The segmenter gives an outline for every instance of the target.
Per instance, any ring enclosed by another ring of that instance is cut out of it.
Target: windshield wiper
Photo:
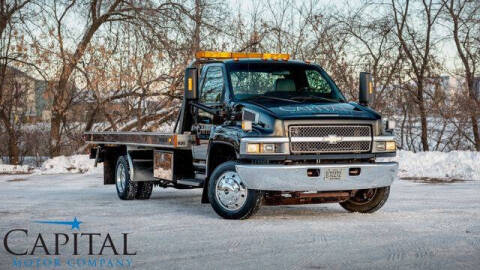
[[[294,100],[298,99],[309,100],[317,100],[333,102],[338,103],[344,103],[345,101],[343,100],[331,99],[323,97],[311,95],[306,95],[308,96],[298,96],[292,97],[289,99]]]
[[[288,98],[282,98],[273,96],[261,95],[256,95],[258,96],[253,96],[246,99],[247,100],[258,98],[264,98],[268,99],[284,101],[297,103],[301,103],[301,102]]]

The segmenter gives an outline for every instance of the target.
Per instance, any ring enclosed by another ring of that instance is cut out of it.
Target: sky
[[[449,34],[449,30],[444,26],[439,25],[436,29],[435,34],[440,37],[444,37],[444,40],[440,43],[438,45],[439,50],[440,61],[445,65],[445,69],[450,71],[461,66],[461,63],[458,57],[455,45],[451,39],[447,38]],[[335,5],[340,10],[344,10],[354,7],[352,8],[358,7],[365,2],[361,0],[317,0],[319,5],[324,5],[328,6]],[[237,6],[246,14],[247,14],[254,9],[253,3],[257,1],[253,0],[227,0],[226,3],[231,6],[236,10]],[[292,2],[297,4],[302,2],[302,0],[291,0]],[[265,14],[266,18],[268,19],[269,14]],[[274,4],[275,0],[269,0]],[[305,2],[309,1],[311,0],[305,0]]]
[[[436,36],[445,37],[443,41],[438,46],[441,53],[437,54],[441,57],[440,61],[444,64],[446,70],[443,75],[450,75],[447,71],[451,71],[460,66],[461,64],[458,58],[456,48],[454,42],[450,39],[445,38],[449,35],[448,29],[444,26],[440,26],[436,28]],[[254,10],[256,1],[254,0],[226,0],[226,3],[235,14],[239,10],[246,15],[250,13]],[[359,0],[317,0],[319,5],[331,6],[332,5],[336,6],[340,11],[358,7],[365,1]],[[85,25],[83,21],[81,21],[74,16],[67,17],[67,24],[69,28],[74,29],[75,32],[80,34]],[[268,16],[272,16],[267,12],[263,12],[264,19],[269,20]],[[301,4],[302,0],[290,0],[296,4]],[[268,0],[274,5],[278,0]],[[311,0],[307,0],[305,2],[309,1]]]

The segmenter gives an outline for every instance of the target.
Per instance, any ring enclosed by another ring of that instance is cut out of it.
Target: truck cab
[[[136,185],[135,192],[147,186],[146,194],[151,193],[151,184],[181,188],[203,188],[202,202],[211,204],[214,210],[223,218],[238,219],[247,218],[256,212],[262,204],[273,205],[337,202],[350,212],[373,212],[382,207],[388,197],[390,186],[396,177],[398,164],[394,162],[377,162],[377,157],[393,157],[397,151],[393,131],[394,121],[384,121],[380,115],[369,107],[374,91],[369,73],[360,73],[359,103],[349,102],[326,72],[318,65],[309,62],[289,60],[289,56],[285,54],[233,53],[224,52],[198,52],[195,59],[186,70],[184,99],[173,134],[167,135],[166,144],[152,144],[162,134],[137,134],[137,136],[151,136],[150,140],[111,138],[119,135],[112,132],[108,140],[103,133],[86,133],[94,147],[91,156],[101,162],[110,159],[106,174],[110,175],[106,182],[122,184],[122,162],[125,179],[124,187],[130,183]],[[142,166],[134,160],[146,160]],[[122,198],[136,198],[137,194],[129,196]]]

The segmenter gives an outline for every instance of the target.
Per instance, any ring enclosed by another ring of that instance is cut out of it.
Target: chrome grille
[[[371,126],[367,125],[333,125],[303,126],[291,125],[289,127],[290,145],[292,153],[345,153],[350,152],[357,153],[370,151],[371,145]]]

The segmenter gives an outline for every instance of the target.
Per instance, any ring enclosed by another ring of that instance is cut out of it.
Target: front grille
[[[291,137],[326,137],[330,135],[334,135],[342,137],[371,137],[371,130],[370,126],[364,125],[324,125],[320,126],[289,126],[289,133]]]
[[[357,153],[370,151],[371,145],[371,126],[365,125],[329,125],[307,126],[301,126],[291,125],[289,128],[289,135],[292,140],[290,144],[292,154],[293,153],[346,153],[350,152]]]
[[[370,147],[370,142],[340,142],[336,144],[331,144],[323,142],[294,142],[291,147],[292,152],[297,153],[335,153],[356,152],[354,153],[360,152],[364,152],[369,151]]]

